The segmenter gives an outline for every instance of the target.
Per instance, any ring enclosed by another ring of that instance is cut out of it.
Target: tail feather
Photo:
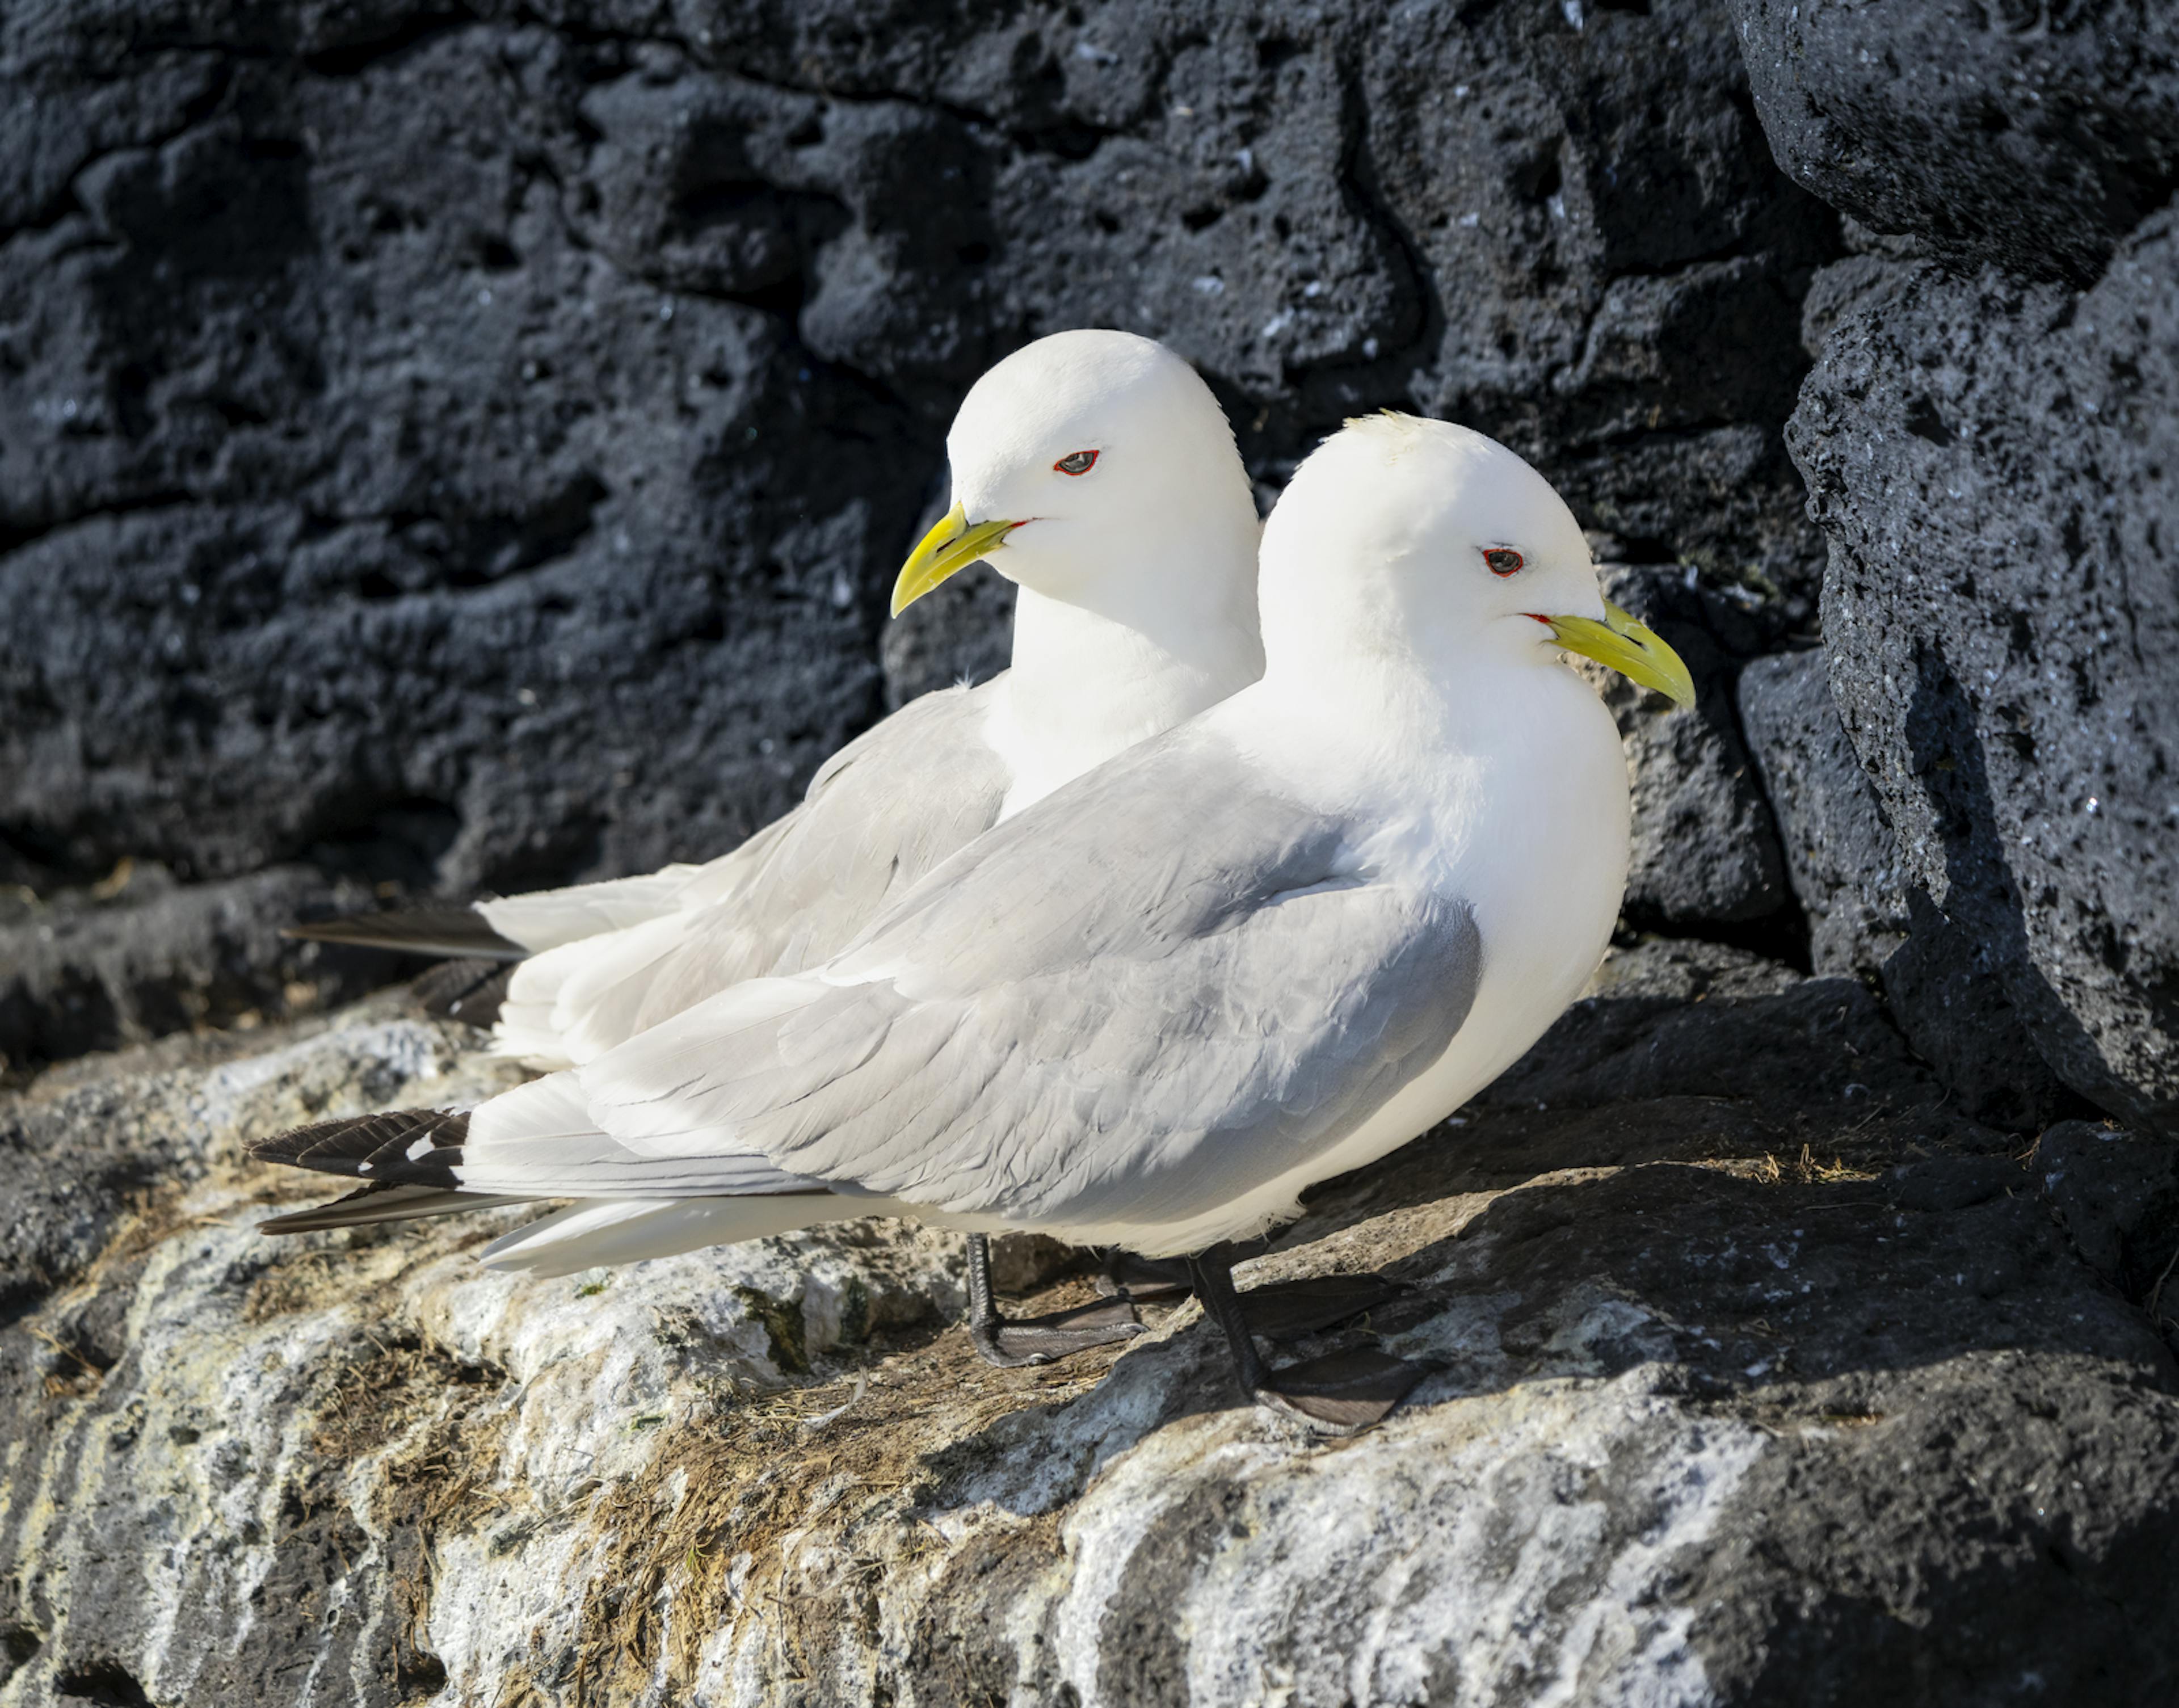
[[[257,1224],[258,1232],[281,1234],[332,1230],[347,1227],[451,1214],[535,1200],[519,1195],[469,1193],[419,1185],[372,1182],[343,1197],[321,1205],[272,1217]]]
[[[311,1124],[247,1143],[256,1159],[361,1178],[448,1189],[455,1186],[469,1120],[467,1112],[423,1109],[390,1112]]]
[[[520,1086],[482,1105],[483,1119],[473,1125],[471,1112],[425,1109],[396,1111],[321,1123],[248,1143],[256,1159],[347,1176],[375,1184],[410,1186],[506,1202],[564,1197],[775,1197],[832,1194],[826,1183],[782,1171],[755,1153],[724,1151],[697,1156],[646,1156],[629,1151],[590,1123],[573,1075],[560,1074]]]
[[[289,926],[283,933],[288,937],[422,954],[510,961],[521,959],[529,951],[498,931],[474,908],[430,908],[316,921]]]
[[[676,863],[649,874],[480,901],[477,909],[497,931],[533,953],[579,939],[621,929],[679,909],[683,889],[710,868]],[[712,865],[738,863],[738,852]]]
[[[546,1277],[567,1275],[595,1266],[622,1264],[771,1236],[818,1224],[875,1213],[868,1204],[820,1192],[786,1196],[722,1197],[672,1200],[582,1200],[495,1239],[480,1255],[487,1267]]]

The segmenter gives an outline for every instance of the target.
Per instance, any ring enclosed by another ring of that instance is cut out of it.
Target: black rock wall
[[[1832,686],[1914,881],[1984,949],[2045,1059],[2071,1085],[2103,1106],[2151,1128],[2179,1131],[2179,247],[2161,216],[2128,241],[2093,290],[2023,286],[1995,272],[1962,279],[1918,270],[1884,304],[1841,323],[1806,389],[1792,437],[1835,545],[1825,614]]]
[[[1849,238],[1869,250],[1824,271],[1803,299],[1810,346],[1820,351],[1787,434],[1830,546],[1822,618],[1831,697],[1873,797],[1858,855],[1799,864],[1794,875],[1826,946],[1856,914],[1888,915],[1904,936],[1882,959],[1884,983],[1907,1031],[1971,1109],[2032,1130],[2059,1107],[2056,1082],[2149,1130],[2179,1133],[2179,244],[2166,205],[2179,185],[2179,14],[2145,3],[1979,4],[1912,9],[1741,0],[1737,17],[1759,107],[1781,163],[1850,219]],[[1743,710],[1771,729],[1765,769],[1812,779],[1831,764],[1796,751],[1788,684],[1750,673]]]
[[[1776,159],[1793,178],[1861,224],[1962,267],[1992,263],[2021,277],[2092,284],[2120,241],[2179,187],[2179,14],[2163,0],[1949,0],[1949,3],[1880,8],[1844,0],[1737,0],[1737,19],[1755,98]]]
[[[45,898],[134,856],[201,883],[288,864],[409,891],[508,890],[716,853],[785,806],[821,757],[907,695],[1002,657],[1007,600],[974,588],[883,634],[884,589],[942,479],[942,431],[960,392],[998,354],[1062,326],[1112,323],[1164,338],[1199,364],[1228,404],[1265,493],[1343,415],[1391,404],[1466,420],[1529,453],[1623,554],[1737,592],[1762,645],[1813,623],[1820,553],[1780,436],[1807,360],[1797,338],[1808,278],[1836,251],[1835,217],[1770,162],[1721,0],[1581,7],[785,5],[44,0],[0,12],[0,877]],[[1776,909],[1776,859],[1704,887],[1656,875],[1657,913],[1683,930]],[[1751,808],[1666,756],[1644,784],[1690,825],[1746,827]]]
[[[1903,855],[1839,717],[1821,650],[1756,660],[1739,677],[1739,706],[1781,832],[1792,887],[1808,910],[1813,965],[1818,973],[1853,975],[1880,986],[1896,1022],[1919,1055],[1936,1069],[1966,1114],[1991,1125],[2033,1133],[2066,1106],[2069,1094],[2045,1063],[2006,991],[2002,957],[1990,942],[1952,921],[1933,900]]]

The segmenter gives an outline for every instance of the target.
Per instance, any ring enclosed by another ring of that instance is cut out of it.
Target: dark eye
[[[1509,548],[1491,548],[1485,551],[1483,554],[1486,567],[1496,576],[1508,577],[1523,568],[1524,562],[1522,553]]]
[[[1086,474],[1096,463],[1099,454],[1098,450],[1088,449],[1075,452],[1060,459],[1053,465],[1056,471],[1072,476],[1077,476]]]

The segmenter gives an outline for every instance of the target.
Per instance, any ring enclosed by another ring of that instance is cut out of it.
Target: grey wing
[[[1482,945],[1466,904],[1357,870],[1347,825],[1249,786],[1245,766],[1199,733],[1183,731],[1147,744],[1002,827],[941,869],[818,975],[733,991],[603,1057],[580,1074],[591,1114],[633,1150],[660,1155],[753,1149],[784,1170],[948,1211],[1077,1222],[1178,1220],[1284,1174],[1332,1145],[1442,1052],[1464,1019],[1481,971]]]
[[[982,737],[989,684],[978,689],[944,690],[919,697],[834,756],[817,775],[804,803],[776,827],[760,865],[748,873],[733,892],[676,922],[672,944],[600,993],[573,1030],[589,1050],[610,1047],[746,979],[798,971],[837,952],[935,865],[996,823],[1010,780],[1005,766]]]

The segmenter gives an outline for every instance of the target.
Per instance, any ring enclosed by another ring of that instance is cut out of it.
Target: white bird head
[[[1434,662],[1474,658],[1479,646],[1543,663],[1563,649],[1594,658],[1685,706],[1693,703],[1693,685],[1685,665],[1662,640],[1602,596],[1592,555],[1578,521],[1550,483],[1514,452],[1469,428],[1391,412],[1350,421],[1300,465],[1267,523],[1260,555],[1264,635],[1267,654],[1397,651]]]
[[[1190,526],[1239,536],[1252,549],[1257,532],[1254,504],[1227,418],[1208,388],[1185,360],[1153,341],[1119,331],[1077,330],[1047,336],[1009,355],[982,376],[963,400],[947,438],[954,505],[918,545],[898,575],[892,601],[893,615],[980,558],[1024,587],[1068,603],[1093,602],[1100,585],[1154,555],[1172,573],[1194,565],[1208,574],[1231,574],[1232,552],[1152,552],[1171,543],[1166,530]]]

